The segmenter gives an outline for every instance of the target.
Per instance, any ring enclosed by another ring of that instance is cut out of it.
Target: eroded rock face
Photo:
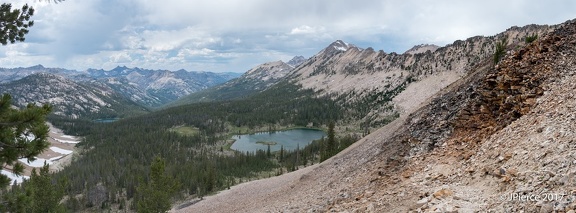
[[[570,138],[576,128],[574,123],[576,119],[574,94],[576,74],[576,21],[569,21],[553,32],[522,48],[509,52],[508,56],[495,67],[488,62],[475,72],[432,100],[430,104],[413,114],[407,119],[406,130],[385,143],[391,143],[395,140],[401,140],[409,149],[400,157],[381,155],[378,176],[391,177],[396,173],[400,180],[381,180],[379,191],[417,191],[412,193],[383,195],[378,199],[385,201],[381,205],[374,209],[391,209],[421,211],[437,210],[444,211],[525,211],[529,212],[572,211],[576,207],[575,196],[576,182],[571,181],[576,173],[576,169],[572,166],[576,159],[570,152],[574,139]],[[506,201],[515,195],[544,195],[563,197],[563,199],[547,200],[536,200],[528,202]],[[395,203],[398,195],[405,195],[410,202]],[[445,196],[442,190],[453,192]]]
[[[413,140],[421,141],[421,146],[414,149],[413,152],[430,150],[451,138],[457,144],[468,142],[468,145],[476,143],[483,138],[505,127],[515,120],[529,112],[546,89],[545,83],[557,79],[565,68],[558,67],[566,62],[567,54],[572,54],[568,47],[573,43],[568,42],[572,36],[567,26],[557,30],[543,38],[512,53],[494,68],[489,60],[477,67],[475,72],[462,79],[459,87],[443,93],[434,98],[428,106],[411,116],[409,128]],[[568,52],[560,52],[561,48]]]
[[[549,212],[554,211],[567,212],[576,210],[576,167],[576,157],[573,153],[576,134],[576,101],[574,92],[576,88],[576,21],[569,21],[554,31],[529,44],[520,44],[519,48],[510,50],[505,58],[495,67],[489,59],[480,64],[468,75],[438,94],[429,104],[408,116],[404,126],[399,128],[394,136],[382,139],[381,152],[360,170],[370,172],[364,177],[360,171],[348,176],[357,178],[352,185],[346,188],[350,194],[363,197],[359,199],[341,199],[324,209],[340,211],[357,209],[364,211],[369,208],[375,212],[426,212],[430,211],[451,212],[504,211]],[[515,195],[537,195],[556,196],[555,200],[535,200],[527,202],[512,200]]]

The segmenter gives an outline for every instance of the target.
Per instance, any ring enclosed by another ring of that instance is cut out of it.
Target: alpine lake
[[[231,149],[243,152],[253,152],[259,150],[267,150],[270,145],[270,152],[279,151],[282,146],[284,150],[296,150],[298,146],[301,149],[310,144],[314,140],[320,139],[327,135],[323,131],[315,129],[299,128],[289,130],[269,132],[262,132],[253,134],[235,135],[231,138],[236,141],[231,145]]]

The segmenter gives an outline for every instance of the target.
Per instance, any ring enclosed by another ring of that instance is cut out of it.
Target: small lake
[[[119,120],[119,118],[104,118],[100,119],[95,119],[92,121],[99,123],[109,123],[114,122]]]
[[[279,151],[282,145],[285,150],[296,150],[297,146],[303,148],[313,141],[321,138],[326,135],[323,131],[311,129],[294,129],[292,130],[269,132],[265,132],[253,134],[241,135],[235,135],[231,138],[236,141],[232,144],[231,149],[244,152],[248,151],[251,152],[261,149],[262,150],[267,150],[267,146],[268,145],[256,142],[273,142],[277,144],[273,145],[270,145],[270,151]]]

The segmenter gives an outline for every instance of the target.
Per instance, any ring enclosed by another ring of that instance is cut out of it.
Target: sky
[[[359,47],[401,53],[418,44],[434,44],[442,46],[477,35],[494,35],[511,27],[532,24],[558,24],[576,18],[576,0],[489,0],[477,1],[449,0],[203,0],[68,0],[58,3],[35,0],[14,0],[7,2],[18,8],[26,2],[37,10],[32,18],[35,22],[24,42],[0,46],[0,67],[9,68],[39,65],[78,70],[91,68],[108,70],[118,66],[137,67],[151,69],[225,72],[244,72],[262,63],[280,60],[287,61],[297,55],[311,57],[336,40],[342,40]]]

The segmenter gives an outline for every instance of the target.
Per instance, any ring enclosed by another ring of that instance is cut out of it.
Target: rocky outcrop
[[[411,116],[409,128],[411,136],[420,143],[420,147],[414,149],[413,152],[430,150],[444,142],[451,136],[460,135],[465,138],[451,139],[459,144],[467,141],[473,144],[501,129],[531,110],[537,100],[544,92],[543,84],[548,80],[558,78],[559,73],[553,71],[554,64],[559,60],[556,56],[560,53],[555,51],[565,44],[559,43],[561,37],[565,40],[567,36],[558,36],[559,32],[565,31],[564,27],[547,36],[518,50],[510,50],[509,56],[494,67],[488,59],[478,66],[475,71],[457,83],[457,87],[438,95],[423,109]],[[523,44],[512,44],[511,47],[517,47]]]
[[[526,46],[509,52],[508,56],[495,67],[488,60],[472,74],[454,84],[431,101],[428,105],[408,117],[404,129],[400,129],[394,137],[383,140],[382,151],[393,147],[403,151],[392,153],[382,152],[362,170],[375,171],[369,178],[360,178],[351,188],[360,188],[355,193],[364,195],[377,191],[368,201],[343,200],[328,207],[337,211],[370,208],[376,212],[386,210],[424,212],[431,211],[450,212],[503,211],[550,212],[554,211],[567,212],[576,210],[576,182],[571,181],[576,173],[573,164],[576,158],[571,151],[574,133],[576,114],[573,109],[576,103],[572,93],[576,86],[576,22],[569,21],[553,32]],[[365,186],[366,180],[377,180],[370,183],[371,187]]]

